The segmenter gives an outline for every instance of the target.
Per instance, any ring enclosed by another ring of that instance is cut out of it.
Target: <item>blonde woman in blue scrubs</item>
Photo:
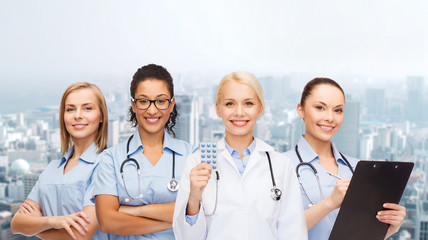
[[[185,141],[175,139],[169,134],[174,134],[173,129],[176,122],[177,114],[174,96],[173,79],[166,69],[159,65],[149,64],[137,70],[131,83],[130,90],[131,95],[130,120],[136,129],[132,137],[125,141],[104,151],[101,155],[101,163],[97,173],[94,195],[97,214],[101,230],[110,234],[111,239],[174,239],[172,228],[172,221],[178,187],[177,183],[180,179],[185,157],[196,149]]]
[[[94,205],[90,200],[92,196],[92,189],[89,187],[93,179],[92,175],[99,163],[97,156],[106,147],[108,132],[108,115],[106,103],[102,92],[96,85],[85,82],[77,82],[68,87],[63,94],[60,105],[60,127],[62,159],[52,161],[40,176],[38,181],[27,198],[13,218],[11,224],[12,233],[30,236],[34,235],[43,239],[107,239],[107,235],[99,232]]]
[[[318,173],[320,188],[317,181],[313,170],[306,164],[299,167],[298,171],[302,182],[301,193],[304,206],[307,225],[309,232],[309,239],[318,240],[328,239],[352,176],[352,172],[359,160],[342,155],[331,140],[340,128],[343,121],[343,114],[345,107],[345,97],[342,88],[334,81],[328,78],[315,78],[307,83],[303,90],[300,103],[297,107],[297,113],[303,119],[305,127],[305,134],[301,137],[296,146],[285,154],[291,159],[296,166],[302,162],[311,163]],[[398,204],[390,203],[385,203],[384,207],[389,210],[380,211],[377,216],[378,220],[384,223],[391,224],[385,238],[398,231],[406,215],[406,209]],[[329,174],[334,174],[343,179],[339,180]]]

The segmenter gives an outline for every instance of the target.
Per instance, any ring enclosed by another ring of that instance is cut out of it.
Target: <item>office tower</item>
[[[24,196],[27,197],[38,180],[39,176],[40,176],[41,172],[36,172],[38,173],[30,173],[26,174],[23,176],[24,192]]]
[[[108,131],[108,136],[107,147],[110,147],[116,145],[119,141],[120,134],[119,127],[119,121],[117,120],[109,120]]]
[[[367,109],[367,114],[370,116],[376,117],[383,116],[385,113],[385,89],[366,89],[365,94],[365,106]]]
[[[5,182],[6,180],[7,175],[8,171],[8,167],[9,163],[7,154],[3,153],[0,153],[0,182]]]
[[[341,127],[334,137],[333,136],[333,141],[335,145],[341,153],[354,157],[359,158],[359,124],[360,104],[358,101],[348,100],[346,103],[344,113],[344,119]]]
[[[8,198],[15,201],[24,201],[26,196],[24,194],[24,185],[22,181],[20,180],[16,180],[18,181],[13,181],[9,183],[7,188],[8,192]]]
[[[175,98],[175,103],[177,108],[178,114],[178,118],[175,127],[176,138],[179,139],[184,140],[189,142],[190,140],[191,117],[192,105],[192,101],[191,96],[185,95],[176,95]]]
[[[198,98],[197,100],[196,96],[193,96],[191,104],[190,123],[190,130],[189,143],[191,144],[195,144],[195,145],[199,144],[199,137],[200,139],[199,132],[199,117],[200,119],[198,104]],[[203,101],[202,98],[201,101]]]
[[[420,122],[424,120],[426,114],[424,111],[423,105],[424,105],[423,99],[424,81],[423,77],[415,76],[409,76],[407,79],[407,102],[406,106],[407,114],[407,120],[409,120],[413,122]]]
[[[417,217],[416,226],[416,235],[414,239],[424,240],[428,240],[428,215],[427,215],[423,214],[425,215],[420,215]]]

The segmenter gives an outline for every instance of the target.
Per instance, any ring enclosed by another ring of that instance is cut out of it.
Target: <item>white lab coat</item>
[[[216,197],[216,182],[215,171],[212,171],[211,178],[203,193],[198,219],[193,226],[186,222],[185,214],[190,188],[189,174],[192,168],[200,163],[199,152],[189,155],[186,160],[175,205],[173,228],[176,240],[211,239],[219,240],[224,239],[230,240],[237,239],[249,240],[290,239],[303,240],[307,239],[307,230],[300,191],[293,167],[289,159],[275,151],[271,146],[256,138],[256,146],[251,156],[242,178],[237,168],[232,157],[225,147],[225,139],[220,140],[217,144],[218,156],[217,168],[220,175],[218,186],[218,202],[215,214],[209,215],[213,211]],[[280,201],[275,201],[271,198],[270,191],[273,186],[266,151],[270,154],[275,179],[277,187],[283,191]]]

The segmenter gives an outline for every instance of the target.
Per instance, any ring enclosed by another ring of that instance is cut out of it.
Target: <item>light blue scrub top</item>
[[[140,181],[140,192],[138,189],[138,177],[135,164],[131,162],[126,163],[123,169],[123,172],[129,194],[133,197],[137,196],[139,192],[143,194],[143,198],[132,200],[126,203],[125,199],[130,198],[125,190],[120,172],[121,163],[127,158],[126,147],[127,149],[127,141],[118,144],[104,151],[101,155],[101,162],[96,174],[94,196],[104,194],[117,196],[121,205],[139,206],[142,205],[167,203],[176,201],[177,192],[172,192],[167,189],[167,184],[172,178],[173,156],[173,152],[175,152],[175,179],[179,181],[182,173],[185,159],[188,155],[194,152],[197,148],[184,141],[173,139],[165,130],[163,146],[163,155],[154,167],[143,154],[143,146],[137,129],[134,134],[129,146],[129,155],[139,163],[141,172]],[[109,234],[111,239],[174,239],[174,235],[172,229],[143,235],[125,236]]]
[[[81,211],[83,207],[95,205],[91,200],[93,192],[93,188],[89,187],[92,181],[92,176],[99,163],[96,144],[92,143],[79,159],[78,164],[64,175],[64,168],[67,161],[72,157],[74,150],[74,146],[63,156],[61,160],[55,160],[51,161],[40,176],[37,182],[30,193],[27,198],[37,202],[41,207],[43,216],[60,216],[67,215]],[[98,230],[95,234],[92,239],[108,239],[107,235]]]
[[[327,198],[332,192],[335,186],[337,179],[327,174],[327,170],[319,164],[319,157],[306,140],[302,136],[298,143],[298,150],[303,161],[310,163],[317,169],[324,198]],[[326,216],[308,232],[308,240],[327,240],[329,237],[337,216],[339,209],[335,209]],[[299,168],[299,172],[302,183],[311,200],[316,204],[322,200],[320,194],[318,184],[314,173],[310,167],[304,165]],[[345,163],[336,147],[332,144],[333,153],[338,165],[338,173],[337,175],[343,178],[351,178],[352,174],[350,169]],[[284,154],[291,159],[295,167],[300,163],[294,148]],[[309,208],[310,201],[304,193],[302,188],[300,185],[302,199],[305,210]],[[351,157],[345,156],[352,166],[354,170],[359,160]]]

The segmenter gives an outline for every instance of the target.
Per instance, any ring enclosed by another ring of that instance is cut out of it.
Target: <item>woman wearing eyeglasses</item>
[[[174,239],[172,229],[172,221],[175,201],[185,157],[196,149],[188,143],[174,138],[170,134],[174,134],[173,130],[177,117],[172,78],[166,69],[161,66],[150,64],[137,70],[130,85],[131,101],[131,106],[129,110],[130,122],[137,128],[132,136],[128,140],[106,150],[101,155],[101,163],[97,173],[94,193],[96,210],[101,231],[110,233],[111,239]]]
[[[277,239],[298,240],[308,239],[300,193],[291,161],[277,152],[265,142],[253,136],[253,131],[258,117],[262,115],[264,107],[263,91],[260,84],[255,76],[246,72],[236,72],[225,76],[221,81],[218,87],[216,97],[216,105],[217,115],[222,119],[225,130],[225,137],[216,143],[217,158],[215,165],[209,165],[207,161],[203,163],[205,149],[201,144],[201,150],[187,158],[174,215],[174,232],[177,239],[187,240],[218,239],[279,240]]]
[[[345,107],[345,97],[344,92],[338,83],[328,78],[315,78],[307,83],[303,90],[300,103],[297,107],[297,113],[303,119],[305,127],[305,134],[301,137],[296,146],[285,154],[293,161],[300,176],[301,184],[301,193],[304,205],[307,225],[309,232],[309,239],[323,240],[329,238],[331,232],[352,176],[358,160],[341,154],[331,140],[340,128],[343,121],[343,114]],[[386,238],[398,231],[406,215],[405,208],[394,203],[385,203],[384,207],[386,210],[380,211],[376,217],[380,222],[390,224]],[[314,174],[316,170],[319,180]]]

